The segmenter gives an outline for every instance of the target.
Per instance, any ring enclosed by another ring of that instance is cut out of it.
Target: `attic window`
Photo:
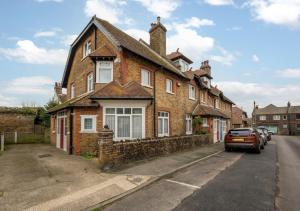
[[[208,77],[204,76],[202,77],[201,77],[203,81],[204,83],[205,81],[205,85],[208,87],[212,86],[211,85],[211,81]]]
[[[83,58],[87,56],[91,53],[91,43],[92,42],[88,41],[84,44],[83,54]]]

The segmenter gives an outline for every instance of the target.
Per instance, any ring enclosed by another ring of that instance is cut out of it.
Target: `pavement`
[[[210,155],[218,153],[224,149],[222,144],[206,146],[190,151],[176,153],[168,156],[160,157],[124,165],[122,169],[110,172],[101,172],[95,160],[86,160],[84,157],[68,155],[51,145],[10,145],[0,158],[0,204],[1,210],[82,210],[105,205],[109,203],[156,181],[162,177],[173,173],[198,162],[203,158]]]
[[[299,199],[300,193],[300,139],[296,137],[282,136],[278,136],[277,139],[278,161],[279,173],[278,193],[277,202],[277,206],[279,210],[288,211],[298,211],[300,208],[300,203]]]

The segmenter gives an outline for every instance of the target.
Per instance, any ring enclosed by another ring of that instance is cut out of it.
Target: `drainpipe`
[[[73,116],[74,116],[73,112],[73,108],[71,108],[70,115],[69,127],[70,129],[70,140],[69,153],[72,154],[73,154]]]
[[[154,91],[153,96],[153,129],[155,139],[157,137],[156,128],[156,72],[154,69],[153,74],[153,93]]]

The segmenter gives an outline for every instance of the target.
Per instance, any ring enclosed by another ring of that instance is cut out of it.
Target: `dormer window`
[[[175,61],[174,62],[175,67],[176,66],[180,66],[180,70],[183,72],[190,70],[189,69],[189,64],[185,61],[183,59],[179,59]]]
[[[203,83],[204,81],[204,85],[206,85],[209,89],[211,85],[211,81],[208,77],[204,76],[202,78],[201,76]]]
[[[91,53],[91,43],[92,42],[88,41],[84,44],[83,53],[83,58],[87,56]]]

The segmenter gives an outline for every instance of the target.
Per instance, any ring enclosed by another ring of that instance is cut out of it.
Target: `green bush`
[[[95,157],[94,155],[89,152],[86,152],[80,155],[83,157],[84,157],[84,158],[89,160]]]

